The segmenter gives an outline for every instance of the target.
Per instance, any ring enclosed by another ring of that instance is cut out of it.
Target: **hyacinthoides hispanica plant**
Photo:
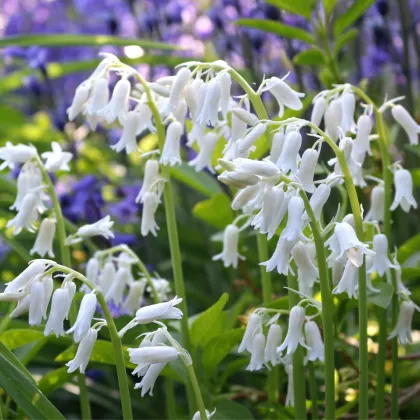
[[[140,347],[128,349],[130,361],[137,366],[133,374],[143,378],[135,386],[142,394],[152,393],[154,384],[167,363],[180,360],[187,371],[190,414],[195,419],[212,417],[205,408],[191,355],[185,290],[169,166],[181,164],[181,141],[187,116],[191,119],[191,128],[187,134],[187,147],[198,147],[198,155],[188,163],[197,170],[217,171],[219,180],[237,192],[231,204],[232,209],[241,213],[224,230],[222,252],[212,258],[235,268],[243,257],[238,250],[239,237],[252,228],[256,231],[263,295],[263,304],[250,314],[238,352],[250,352],[249,371],[267,370],[267,396],[271,404],[279,404],[279,365],[283,365],[288,381],[286,406],[294,407],[295,418],[307,418],[305,380],[309,376],[313,418],[318,416],[319,397],[313,363],[323,364],[325,381],[324,416],[330,420],[336,416],[335,350],[339,339],[334,296],[357,300],[359,340],[359,418],[369,418],[368,343],[368,298],[379,295],[386,282],[393,284],[392,323],[388,323],[385,309],[380,314],[379,350],[377,359],[376,418],[383,418],[384,412],[386,338],[392,339],[393,367],[391,417],[398,418],[398,339],[403,346],[411,341],[411,320],[417,307],[401,280],[401,269],[390,245],[391,212],[399,206],[406,212],[418,206],[413,197],[411,174],[398,162],[392,162],[382,114],[390,108],[393,117],[407,132],[411,144],[417,144],[418,125],[395,98],[378,106],[358,88],[344,83],[315,96],[311,120],[296,118],[283,119],[284,109],[301,110],[303,93],[295,92],[284,80],[275,77],[264,80],[255,91],[241,75],[221,60],[213,63],[187,62],[174,75],[147,83],[136,70],[122,63],[113,55],[105,54],[103,60],[89,78],[78,87],[68,114],[71,121],[82,113],[93,131],[98,123],[111,124],[117,121],[124,127],[121,138],[112,148],[117,152],[138,153],[137,137],[147,130],[157,134],[159,149],[142,155],[146,161],[143,184],[137,198],[143,209],[140,231],[143,236],[159,233],[155,215],[163,195],[176,296],[169,300],[167,281],[151,276],[145,265],[131,249],[124,245],[96,252],[88,262],[85,276],[71,268],[69,248],[94,236],[113,237],[112,221],[108,215],[94,224],[83,226],[67,237],[60,206],[48,173],[65,169],[72,156],[53,143],[52,151],[39,156],[33,146],[9,144],[0,150],[3,167],[23,164],[18,180],[18,194],[13,207],[18,213],[8,224],[17,235],[23,228],[33,233],[42,214],[49,213],[41,222],[32,252],[41,255],[26,270],[7,285],[0,299],[17,302],[11,318],[29,312],[29,324],[36,326],[47,320],[44,334],[72,334],[78,348],[73,360],[68,363],[69,370],[84,373],[100,330],[107,326],[111,338],[119,382],[123,417],[132,418],[129,388],[121,339],[127,331],[139,325],[154,323],[159,328],[142,335]],[[351,208],[349,215],[338,206],[335,217],[326,222],[323,208],[334,188],[344,185]],[[371,151],[371,143],[379,145],[383,167],[382,178],[364,174],[363,164]],[[272,308],[273,280],[287,288],[289,310]],[[63,324],[74,304],[75,280],[81,282],[84,295],[70,329],[65,332]],[[331,150],[335,156],[327,162],[333,168],[324,178],[314,179],[322,148]],[[118,332],[109,308],[112,303],[135,317]],[[365,187],[368,180],[374,183],[369,211],[365,216],[355,187]],[[261,97],[265,92],[274,96],[279,106],[279,118],[270,119]],[[180,320],[182,344],[172,336],[163,320]],[[315,141],[302,152],[301,129],[308,126]],[[52,245],[56,230],[61,250],[61,264],[44,256],[54,257]],[[218,141],[227,142],[217,166],[213,166],[212,158]],[[118,80],[109,98],[110,75],[116,75]],[[268,243],[274,236],[278,242],[270,258]],[[53,276],[56,272],[63,282],[54,291]],[[231,95],[233,81],[243,92],[238,96]],[[147,306],[142,305],[146,291],[154,303]],[[89,418],[87,397],[82,395],[85,401],[83,418]],[[93,319],[98,306],[105,319]],[[283,337],[284,317],[288,317],[287,334]],[[53,205],[52,211],[47,210],[48,195]],[[319,282],[320,299],[314,292]],[[264,144],[269,154],[262,158]],[[168,416],[175,419],[174,411],[168,410]],[[274,269],[281,277],[270,276]],[[361,112],[355,111],[359,99]],[[132,273],[139,269],[140,279]],[[396,188],[392,199],[392,182]],[[83,394],[83,380],[79,378]]]

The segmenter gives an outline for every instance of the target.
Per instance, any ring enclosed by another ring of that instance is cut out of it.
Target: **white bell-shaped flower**
[[[273,271],[276,267],[278,273],[281,274],[287,275],[290,267],[289,262],[291,251],[295,243],[284,238],[279,238],[276,248],[272,256],[269,260],[265,262],[261,262],[260,265],[266,266],[266,271],[269,272]]]
[[[177,72],[173,81],[171,89],[168,103],[168,107],[169,111],[174,111],[178,104],[184,93],[184,90],[191,76],[191,72],[188,68],[184,67]]]
[[[181,163],[180,150],[180,141],[183,131],[183,126],[177,121],[173,121],[168,126],[164,145],[160,160],[160,164],[173,166],[177,164]]]
[[[285,136],[284,129],[280,129],[280,131],[276,132],[272,138],[272,142],[269,159],[275,164],[278,160],[282,152],[284,146]]]
[[[159,376],[166,365],[166,361],[161,363],[155,363],[149,366],[141,381],[135,385],[134,389],[141,389],[141,395],[142,397],[148,393],[149,391],[149,395],[153,396],[153,389],[156,381]],[[157,347],[155,348],[159,349],[162,347]]]
[[[144,171],[144,177],[141,188],[136,198],[136,203],[143,203],[146,192],[151,192],[157,185],[161,179],[159,172],[159,162],[153,159],[149,159],[146,163]],[[160,192],[160,190],[157,191]]]
[[[71,170],[68,164],[73,157],[72,153],[68,152],[63,152],[62,148],[58,142],[53,141],[51,144],[52,148],[52,152],[45,152],[41,154],[42,158],[46,159],[45,165],[44,165],[46,169],[50,172],[56,172],[60,170],[67,171]]]
[[[267,231],[267,239],[270,240],[275,234],[283,219],[287,212],[289,199],[292,197],[289,194],[284,192],[282,184],[277,186],[273,188],[275,195],[275,209],[274,213],[271,217],[271,221],[269,223]]]
[[[153,236],[157,236],[157,231],[159,228],[155,220],[155,214],[157,209],[160,202],[160,199],[158,194],[154,192],[147,192],[143,198],[143,207],[141,223],[141,232],[142,236],[146,236],[151,232]]]
[[[305,361],[314,361],[318,360],[324,363],[324,343],[323,343],[320,331],[317,325],[314,321],[307,321],[304,327],[305,331],[306,341],[309,347]]]
[[[288,379],[287,388],[287,392],[285,404],[286,407],[295,407],[294,388],[293,365],[292,363],[289,363],[285,364],[285,370],[287,374]]]
[[[234,211],[242,209],[242,208],[255,198],[260,190],[260,186],[258,185],[252,185],[244,188],[238,192],[232,202],[231,207]]]
[[[212,258],[213,261],[222,260],[225,268],[231,266],[236,269],[238,265],[238,261],[245,259],[238,251],[239,235],[240,231],[238,227],[233,224],[229,224],[225,229],[223,237],[223,249],[221,253],[214,256]]]
[[[258,331],[260,331],[262,327],[262,319],[261,315],[257,312],[253,312],[250,316],[246,327],[244,335],[238,349],[238,354],[246,350],[251,353],[254,341],[254,337]]]
[[[6,287],[3,293],[13,293],[21,291],[26,286],[37,276],[44,273],[46,267],[45,263],[40,260],[35,260],[29,264],[27,268],[19,275],[15,279],[8,283],[6,283]]]
[[[17,305],[10,315],[10,319],[13,319],[18,317],[27,312],[28,312],[30,304],[31,297],[29,293],[21,299],[22,300],[19,300]]]
[[[250,126],[254,126],[258,124],[259,120],[257,116],[246,110],[238,106],[232,108],[232,113],[238,118]]]
[[[342,276],[338,284],[333,290],[332,294],[340,294],[346,292],[349,298],[353,298],[358,299],[358,275],[359,267],[355,266],[349,258],[346,263]]]
[[[67,372],[71,373],[79,369],[80,373],[85,373],[86,368],[89,362],[90,357],[95,343],[97,338],[97,329],[89,328],[87,332],[83,338],[80,342],[75,356],[73,360],[69,361],[66,365],[68,368]]]
[[[89,238],[93,236],[102,236],[107,239],[114,238],[114,234],[111,230],[114,223],[111,219],[109,215],[108,215],[103,218],[92,224],[88,224],[83,226],[79,228],[76,234],[68,237],[66,241],[67,245],[71,245],[80,242],[84,239]]]
[[[318,269],[312,260],[309,247],[312,245],[307,245],[302,242],[298,242],[292,249],[291,254],[297,266],[298,272],[297,274],[299,283],[305,283],[312,288],[314,284],[319,278],[319,273]]]
[[[357,122],[357,130],[352,152],[353,158],[356,162],[363,163],[366,153],[370,155],[372,154],[370,146],[370,142],[369,137],[371,133],[372,129],[372,121],[369,115],[361,115]]]
[[[268,331],[266,343],[264,353],[264,363],[267,364],[270,362],[272,366],[276,366],[279,362],[279,356],[278,358],[277,348],[281,345],[282,339],[282,329],[280,325],[276,324],[271,324]]]
[[[312,195],[310,199],[310,205],[313,211],[315,217],[317,221],[319,221],[323,208],[327,201],[331,193],[331,187],[327,184],[320,184],[316,189]],[[307,214],[305,211],[303,218],[307,220]]]
[[[342,107],[342,117],[340,125],[344,133],[353,130],[355,126],[354,118],[355,106],[356,102],[355,97],[353,93],[349,91],[345,91],[341,96],[340,100]]]
[[[151,347],[155,347],[162,344],[165,344],[167,340],[167,336],[163,333],[158,330],[156,333],[147,333],[138,348]],[[136,375],[139,377],[144,376],[152,365],[149,363],[144,363],[144,362],[137,365],[137,367],[133,370],[132,375]],[[130,352],[134,349],[130,349],[129,352]]]
[[[247,126],[246,122],[239,118],[233,113],[232,112],[231,135],[231,140],[232,142],[236,142],[242,138],[244,137],[247,127]]]
[[[15,201],[9,210],[20,210],[23,200],[27,194],[35,190],[36,191],[40,190],[42,185],[42,175],[36,163],[28,161],[22,167],[17,179],[17,192]],[[41,212],[43,211],[43,205],[42,208],[37,209]]]
[[[376,234],[373,239],[373,247],[375,254],[373,257],[372,265],[368,272],[369,274],[376,272],[382,277],[389,268],[395,268],[395,265],[391,263],[388,257],[388,240],[385,234]]]
[[[248,174],[244,172],[225,171],[220,175],[218,176],[218,180],[225,184],[235,188],[241,189],[258,184],[261,178],[252,174]]]
[[[223,118],[226,119],[229,109],[231,101],[231,91],[232,81],[231,76],[228,71],[222,71],[217,76],[220,81],[221,87],[220,108]]]
[[[124,121],[122,135],[118,142],[114,145],[110,147],[117,152],[125,150],[126,154],[134,152],[137,150],[137,142],[136,135],[138,127],[140,122],[139,117],[139,113],[135,111],[129,111]]]
[[[273,177],[280,174],[280,172],[276,165],[269,161],[258,161],[250,159],[244,158],[238,158],[233,161],[236,171],[254,175],[262,177]]]
[[[412,207],[417,210],[417,203],[413,195],[413,182],[412,177],[409,171],[405,169],[399,169],[394,173],[395,196],[392,204],[391,205],[390,210],[393,211],[399,206],[406,212],[408,213]]]
[[[338,259],[346,254],[350,257],[355,254],[356,251],[360,251],[360,254],[371,255],[375,255],[373,251],[369,249],[367,244],[363,243],[358,239],[354,229],[349,223],[344,222],[340,223],[336,223],[334,233],[336,239],[338,240],[339,250]],[[355,266],[359,266],[362,264],[361,255],[357,258],[350,258]]]
[[[409,296],[411,295],[411,291],[405,287],[405,286],[402,280],[402,269],[396,257],[397,256],[394,256],[393,261],[393,263],[395,267],[395,275],[397,286],[397,293],[400,295],[404,295]],[[390,282],[392,281],[390,280],[387,275],[387,281]]]
[[[162,363],[166,363],[177,360],[178,356],[178,351],[174,347],[164,346],[147,346],[134,349],[128,349],[131,363],[137,364],[137,365],[145,363],[148,364]]]
[[[303,227],[303,222],[304,204],[303,199],[299,196],[291,197],[288,203],[288,218],[287,223],[285,228],[282,232],[280,237],[285,239],[290,242],[296,243],[296,241],[300,238],[304,236],[302,231]]]
[[[95,256],[91,258],[87,261],[85,273],[87,279],[94,284],[98,284],[99,269],[100,267],[99,259]]]
[[[311,120],[310,118],[311,123],[319,127],[321,123],[327,108],[327,102],[324,96],[323,95],[320,95],[316,96],[313,102],[313,106],[311,116]]]
[[[337,286],[342,277],[344,271],[345,265],[340,260],[336,260],[335,256],[334,256],[331,261],[327,259],[327,260],[331,269],[332,273],[331,278],[332,276],[332,282],[333,286]]]
[[[297,177],[301,183],[305,191],[312,193],[315,191],[314,177],[315,171],[319,156],[319,152],[313,149],[308,149],[303,153],[300,166],[296,174],[296,178]]]
[[[289,108],[293,110],[299,110],[303,108],[302,102],[300,98],[304,97],[306,95],[304,93],[300,93],[295,91],[286,83],[283,80],[276,77],[271,77],[273,78],[268,79],[263,91],[269,91],[275,98],[278,103],[279,107],[279,117],[283,116],[285,107]]]
[[[49,334],[54,333],[57,337],[65,335],[64,328],[64,321],[67,317],[69,312],[70,306],[70,298],[68,289],[64,288],[57,288],[52,297],[51,307],[49,317],[45,327],[44,334],[46,336],[51,335]]]
[[[74,324],[66,333],[69,334],[73,333],[73,338],[76,343],[80,342],[86,335],[90,329],[91,322],[97,306],[97,299],[95,293],[85,294],[82,300],[80,306],[76,321]]]
[[[393,106],[391,111],[394,118],[402,127],[406,132],[408,136],[411,145],[418,145],[418,135],[420,132],[420,127],[414,119],[404,107],[400,105]]]
[[[221,96],[221,84],[219,78],[213,78],[208,84],[206,91],[205,99],[200,112],[197,118],[197,122],[201,124],[209,124],[215,126],[218,121],[218,113]]]
[[[45,295],[44,284],[42,281],[35,279],[31,285],[30,291],[29,314],[29,322],[28,320],[30,326],[37,326],[41,324],[44,312],[45,302]]]
[[[125,290],[128,286],[131,278],[131,274],[130,270],[125,267],[119,267],[116,274],[115,279],[108,291],[105,297],[107,302],[113,302],[116,306],[120,306],[122,304]]]
[[[56,220],[53,218],[45,218],[41,223],[36,240],[33,247],[30,252],[30,256],[36,253],[43,258],[47,253],[49,257],[54,258],[54,254],[53,247],[54,239],[56,228]]]
[[[0,171],[7,167],[13,169],[15,164],[21,164],[25,163],[33,158],[37,155],[37,151],[33,145],[26,145],[22,144],[14,145],[8,141],[5,146],[0,148],[0,160],[5,160],[0,166]]]
[[[97,124],[102,119],[98,116],[98,112],[105,108],[107,106],[109,99],[109,95],[108,80],[104,78],[99,78],[93,82],[93,89],[92,96],[89,101],[84,111],[89,125],[92,130],[96,130]]]
[[[187,85],[185,92],[185,96],[187,103],[191,116],[192,121],[196,121],[197,117],[197,110],[200,94],[200,88],[204,85],[204,81],[200,78],[196,78],[191,82]]]
[[[297,305],[291,309],[289,317],[289,325],[287,334],[284,341],[278,349],[279,353],[280,352],[287,348],[287,354],[293,354],[296,350],[299,344],[309,350],[309,347],[305,344],[303,332],[303,326],[305,319],[305,309]]]
[[[174,306],[178,305],[182,300],[182,298],[174,297],[173,299],[167,302],[160,303],[144,307],[137,310],[135,319],[138,324],[147,324],[156,321],[167,319],[181,319],[183,315],[182,311]]]
[[[412,343],[412,335],[411,326],[412,320],[416,307],[412,301],[403,301],[400,306],[400,310],[398,318],[397,323],[388,338],[391,339],[398,336],[401,345],[406,345]]]
[[[204,135],[203,142],[202,140],[199,152],[195,158],[191,160],[188,164],[196,169],[196,171],[200,171],[204,169],[208,169],[211,173],[215,173],[212,163],[212,156],[217,143],[220,137],[214,132],[209,132]]]
[[[302,142],[302,138],[301,134],[297,131],[292,131],[287,134],[285,139],[283,148],[280,156],[277,162],[277,167],[281,169],[284,173],[288,173],[289,171],[293,174],[297,172],[298,167],[298,163],[300,160],[299,152]]]
[[[44,293],[43,317],[43,319],[47,319],[47,313],[48,307],[54,288],[54,283],[51,275],[47,275],[49,276],[43,277]]]
[[[192,420],[204,420],[211,419],[212,416],[216,413],[216,409],[212,412],[206,409],[205,411],[206,413],[206,419],[202,419],[202,417],[199,411],[196,412],[193,417]]]
[[[99,284],[104,295],[106,295],[109,290],[114,282],[115,281],[116,273],[116,269],[114,263],[111,261],[107,261],[104,265],[104,266],[99,276]]]
[[[67,110],[68,117],[69,121],[73,121],[83,110],[89,98],[91,91],[92,84],[91,80],[86,80],[77,87],[71,106]]]
[[[39,201],[39,193],[29,193],[25,195],[22,201],[21,206],[18,212],[14,218],[8,221],[6,227],[10,228],[11,227],[15,228],[13,234],[16,235],[20,233],[24,228],[30,232],[35,232],[35,227],[34,223],[38,220],[39,214],[37,209]]]
[[[262,369],[264,365],[265,361],[265,354],[264,356],[265,348],[265,337],[260,328],[260,331],[256,333],[253,339],[253,343],[251,351],[251,356],[250,363],[246,369],[250,371],[254,371]]]
[[[183,97],[179,102],[176,108],[173,112],[173,117],[184,127],[185,123],[187,115],[188,107],[185,99]]]
[[[370,208],[366,215],[364,219],[366,221],[372,221],[383,222],[384,218],[385,202],[385,190],[383,184],[379,184],[372,188],[370,199]]]
[[[129,292],[123,304],[123,308],[127,309],[130,314],[134,314],[138,310],[141,305],[141,303],[144,293],[146,286],[146,279],[140,279],[142,280],[135,281],[129,285]]]
[[[122,126],[126,119],[128,111],[129,101],[129,96],[131,88],[130,82],[126,79],[122,79],[117,82],[113,91],[111,99],[107,105],[101,110],[97,112],[97,116],[103,119],[107,123],[111,125],[117,118]]]
[[[326,129],[326,133],[332,140],[336,142],[339,137],[339,131],[338,127],[340,126],[342,119],[342,105],[340,99],[333,99],[328,105],[324,116],[324,120]]]
[[[259,123],[249,131],[243,138],[239,140],[238,145],[238,149],[239,153],[242,153],[250,149],[259,138],[265,133],[266,129],[266,125],[263,123]]]

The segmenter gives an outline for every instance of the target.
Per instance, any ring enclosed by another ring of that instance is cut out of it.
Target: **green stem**
[[[2,321],[0,323],[0,334],[7,330],[8,326],[11,321],[10,314],[12,313],[16,306],[16,302],[10,302],[8,311],[7,312],[3,317]]]
[[[196,404],[199,410],[201,418],[201,420],[207,420],[207,417],[204,403],[200,389],[194,369],[192,364],[186,367],[186,368],[188,376],[190,380],[193,391],[195,396],[196,402]]]
[[[37,163],[42,175],[43,181],[47,186],[48,192],[50,196],[53,206],[56,220],[57,232],[60,248],[61,260],[64,266],[71,267],[71,259],[70,248],[65,244],[67,235],[66,233],[65,220],[63,216],[62,210],[51,179],[40,158],[37,155]],[[88,420],[91,418],[91,413],[86,383],[86,379],[84,375],[78,372],[77,379],[79,385],[81,410],[82,418]],[[69,316],[71,325],[76,321],[76,309],[75,304],[73,301],[72,303]]]
[[[309,366],[309,380],[310,392],[312,403],[312,414],[311,416],[312,420],[318,420],[319,418],[318,407],[318,393],[315,372],[314,363],[310,361]],[[326,413],[326,419],[330,418]]]
[[[303,348],[300,345],[293,354],[293,374],[294,398],[295,418],[299,420],[307,419],[306,404],[305,375],[304,364]],[[299,303],[300,297],[294,292],[288,289],[289,308],[290,310]],[[287,277],[288,281],[288,287],[295,290],[299,289],[297,277],[292,274],[290,269]]]
[[[176,420],[178,417],[177,418],[176,402],[174,392],[174,384],[171,378],[167,377],[165,379],[165,386],[166,408],[166,414],[168,419],[172,420]]]
[[[386,309],[380,308],[377,309],[378,317],[379,330],[378,339],[378,352],[376,356],[376,373],[375,406],[375,420],[381,420],[385,418],[385,404],[384,406],[385,392],[384,386],[385,384],[385,366],[386,354],[387,326],[387,313]]]

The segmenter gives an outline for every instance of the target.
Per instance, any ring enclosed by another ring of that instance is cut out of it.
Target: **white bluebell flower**
[[[280,352],[287,348],[287,354],[293,354],[296,350],[299,344],[307,349],[310,349],[305,343],[303,333],[303,326],[305,319],[305,310],[300,306],[296,305],[291,309],[289,317],[289,325],[287,334],[284,341],[278,349],[279,353]]]
[[[67,372],[71,373],[79,369],[80,373],[85,373],[86,368],[89,362],[90,357],[95,343],[97,338],[97,329],[89,328],[81,341],[79,345],[74,359],[67,363],[68,368]]]
[[[364,219],[366,221],[372,221],[383,222],[384,218],[385,202],[385,190],[383,184],[379,184],[374,186],[371,192],[370,201],[370,208],[366,215]]]
[[[420,132],[420,127],[414,119],[404,107],[400,105],[396,105],[392,107],[391,113],[393,117],[402,127],[406,132],[408,136],[411,145],[418,145],[418,135]]]
[[[307,321],[304,326],[305,332],[306,340],[309,347],[305,360],[308,361],[314,361],[318,360],[324,363],[324,343],[323,343],[320,331],[317,325],[314,321]]]
[[[51,144],[52,150],[51,152],[45,152],[41,155],[43,159],[47,159],[44,165],[46,169],[50,172],[56,172],[60,170],[67,171],[71,170],[68,164],[73,157],[73,154],[69,152],[64,152],[58,142],[53,141]]]
[[[417,203],[413,195],[413,182],[411,174],[408,170],[404,169],[397,169],[394,174],[395,196],[393,202],[391,205],[390,210],[393,211],[399,206],[401,206],[402,210],[408,213],[412,207],[417,210]]]
[[[69,334],[73,333],[73,338],[76,343],[80,342],[86,335],[89,332],[92,319],[97,307],[97,299],[95,293],[85,294],[82,300],[80,306],[76,321],[74,324],[66,333]]]
[[[302,142],[302,138],[301,134],[297,131],[290,131],[286,136],[284,142],[283,148],[280,156],[277,162],[277,167],[281,169],[284,173],[288,173],[289,171],[293,174],[297,172],[298,167],[298,163],[300,160],[299,152]]]
[[[54,254],[53,247],[54,239],[56,228],[56,221],[53,217],[43,219],[39,228],[38,234],[33,247],[30,252],[30,256],[36,253],[43,258],[47,253],[49,257],[54,258]]]
[[[400,306],[400,310],[397,322],[393,330],[387,339],[391,339],[398,336],[400,344],[405,345],[412,343],[412,335],[411,326],[412,320],[416,307],[412,301],[403,301]]]
[[[224,229],[223,242],[223,248],[222,252],[212,257],[212,261],[222,260],[225,267],[231,266],[236,269],[238,265],[239,259],[243,260],[244,258],[238,251],[239,235],[240,231],[238,227],[234,224],[230,224]]]

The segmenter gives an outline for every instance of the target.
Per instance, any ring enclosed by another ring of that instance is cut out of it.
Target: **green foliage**
[[[216,420],[250,420],[254,419],[251,412],[247,408],[240,404],[234,401],[225,400],[218,403],[215,407],[216,411],[212,418]]]
[[[292,13],[302,16],[309,20],[311,17],[311,11],[312,5],[310,0],[265,0],[267,3],[277,7],[286,11]]]
[[[338,55],[344,47],[347,44],[352,40],[357,37],[359,31],[357,29],[353,28],[341,34],[337,37],[335,46],[334,51],[335,56],[337,57]]]
[[[322,50],[316,47],[314,47],[303,51],[297,54],[293,59],[294,64],[301,65],[316,66],[316,67],[320,66],[325,65],[326,60],[325,55]]]
[[[343,14],[337,18],[334,24],[334,33],[336,37],[343,33],[345,29],[355,22],[374,2],[374,0],[355,0],[350,8]]]
[[[374,285],[375,288],[380,290],[381,292],[368,295],[368,302],[376,305],[382,308],[387,309],[390,304],[393,296],[394,288],[391,284],[386,282],[382,282]]]
[[[311,34],[301,29],[286,25],[276,21],[267,20],[263,19],[239,19],[236,23],[241,26],[261,30],[267,32],[273,33],[280,36],[288,38],[300,40],[309,44],[313,44],[315,41]]]
[[[397,256],[398,262],[402,265],[414,254],[420,251],[420,234],[416,234],[418,235],[415,235],[409,239],[398,248]]]
[[[3,343],[0,343],[0,385],[16,403],[20,409],[24,411],[31,419],[65,419],[62,415],[50,401],[45,396],[39,389],[30,374],[16,357],[7,348]]]
[[[337,2],[337,0],[323,0],[323,4],[326,15],[328,16],[331,14],[335,7]]]
[[[233,212],[231,208],[231,203],[229,197],[225,194],[221,193],[216,195],[215,195],[209,199],[200,202],[195,205],[192,211],[193,215],[199,219],[204,221],[209,224],[217,228],[222,229],[232,222],[234,218]]]
[[[62,387],[66,382],[70,381],[74,375],[72,372],[71,374],[67,372],[68,367],[61,367],[51,371],[46,374],[39,380],[38,385],[39,389],[46,395],[47,395]]]
[[[44,334],[41,332],[34,329],[10,329],[0,334],[0,340],[9,350],[13,350],[17,348],[34,342],[44,338]]]

